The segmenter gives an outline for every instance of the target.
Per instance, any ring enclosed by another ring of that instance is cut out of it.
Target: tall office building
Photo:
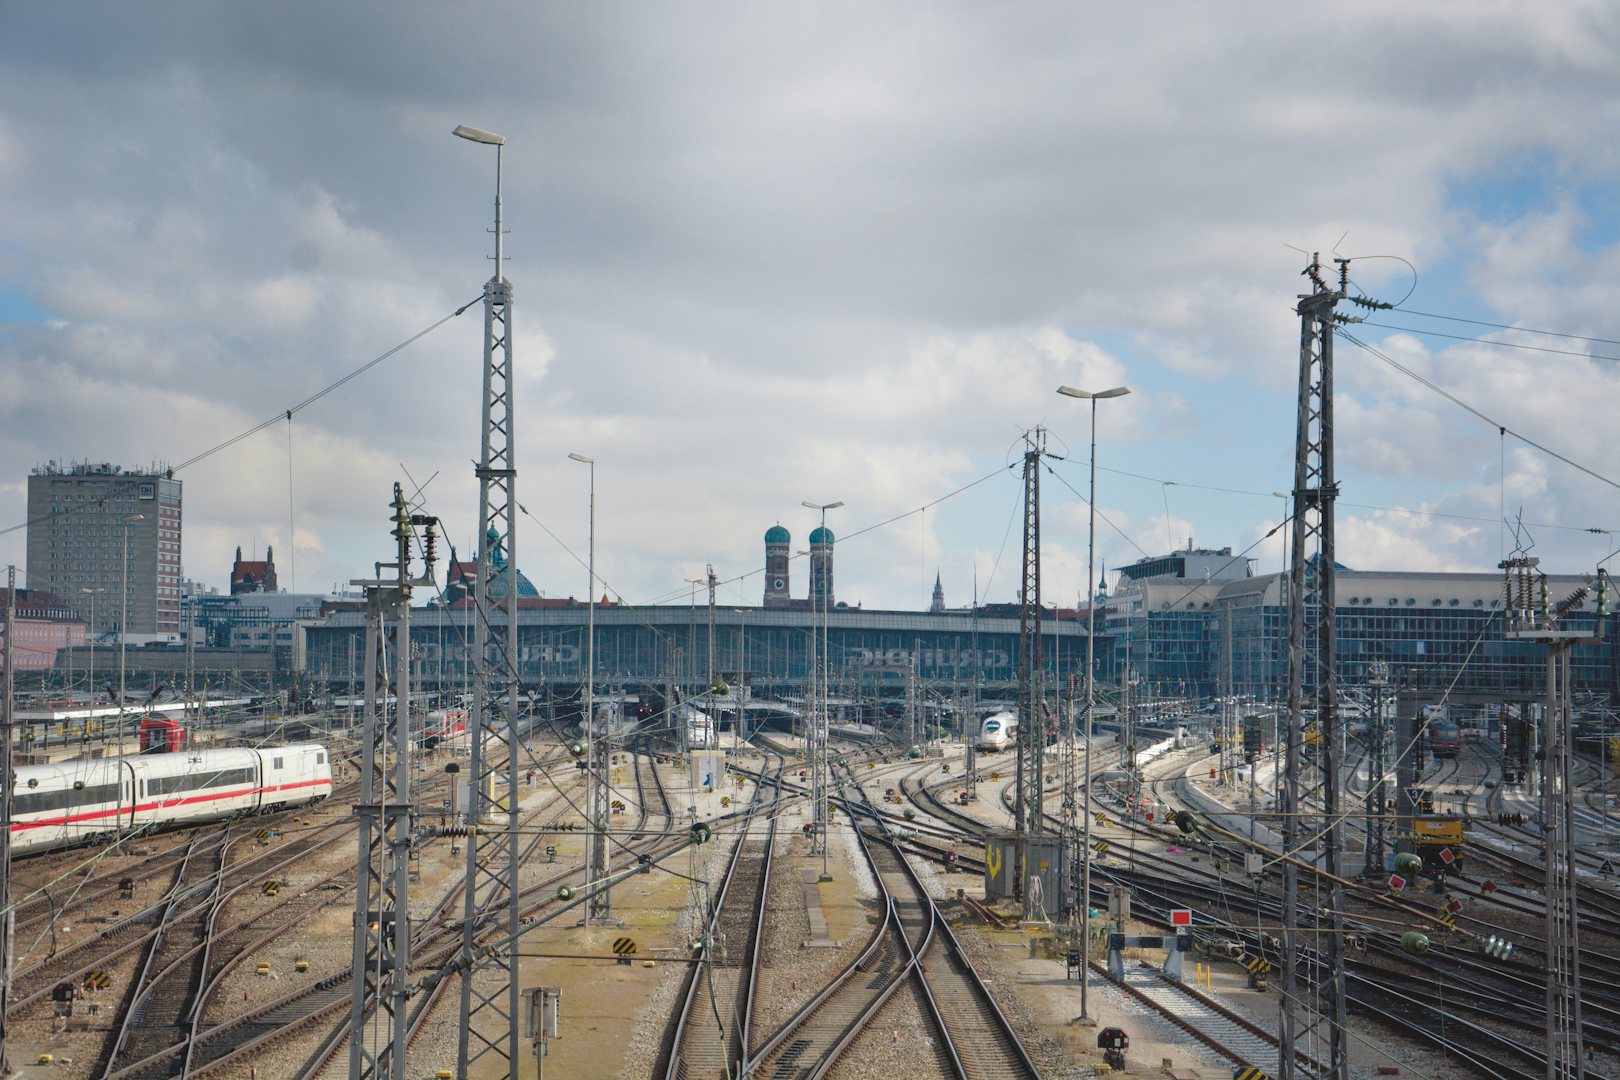
[[[128,634],[178,633],[181,627],[182,484],[166,471],[140,472],[109,464],[51,462],[33,469],[28,480],[27,578],[29,587],[58,594],[90,621],[92,634],[119,629],[126,612]]]

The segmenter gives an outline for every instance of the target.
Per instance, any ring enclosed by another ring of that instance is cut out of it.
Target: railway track
[[[924,886],[898,849],[881,840],[868,840],[867,845],[883,875],[893,873],[903,878],[916,893],[907,901],[925,909],[929,927],[921,947],[913,949],[912,975],[917,981],[930,1013],[943,1036],[941,1045],[951,1059],[952,1075],[968,1080],[997,1080],[1020,1077],[1039,1077],[1036,1068]],[[892,859],[894,871],[880,869]],[[887,878],[886,884],[896,885],[894,878]]]
[[[937,1031],[938,1074],[962,1078],[1038,1077],[1037,1070],[903,853],[885,836],[876,836],[857,826],[856,835],[878,885],[881,921],[856,959],[756,1049],[746,1068],[750,1075],[771,1080],[804,1080],[824,1076],[863,1032],[873,1024],[899,992],[910,994]],[[859,799],[843,799],[850,809],[879,822],[884,819],[862,792]]]
[[[777,833],[775,809],[780,797],[776,786],[758,785],[752,813],[740,834],[706,926],[703,963],[696,965],[687,986],[677,1018],[667,1067],[662,1071],[667,1080],[741,1076],[749,1048],[755,984],[757,980],[771,868],[775,855]]]
[[[183,1044],[190,1031],[190,1013],[196,1002],[205,971],[205,955],[213,924],[224,898],[224,884],[232,838],[227,829],[194,837],[169,897],[158,917],[157,927],[121,1009],[121,1022],[94,1074],[110,1080],[158,1080],[180,1074],[173,1059],[175,1044]]]

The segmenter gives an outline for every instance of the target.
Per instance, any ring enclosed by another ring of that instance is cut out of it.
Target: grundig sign
[[[1009,654],[1002,650],[944,649],[914,649],[896,648],[885,650],[855,648],[847,651],[846,665],[852,667],[880,667],[902,669],[910,667],[914,657],[920,671],[945,669],[950,670],[969,670],[1006,668],[1010,662]]]

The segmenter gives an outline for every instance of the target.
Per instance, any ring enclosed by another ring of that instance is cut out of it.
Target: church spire
[[[929,609],[931,613],[941,613],[945,611],[945,602],[940,574],[936,569],[936,580]]]

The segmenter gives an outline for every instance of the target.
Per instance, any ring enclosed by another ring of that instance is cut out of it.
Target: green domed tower
[[[789,570],[790,562],[791,534],[778,523],[767,530],[764,538],[766,547],[765,576],[763,606],[767,608],[787,608],[791,602]]]
[[[810,601],[813,610],[830,610],[835,604],[833,588],[833,557],[835,537],[832,531],[823,525],[812,531],[809,537],[810,545]]]

